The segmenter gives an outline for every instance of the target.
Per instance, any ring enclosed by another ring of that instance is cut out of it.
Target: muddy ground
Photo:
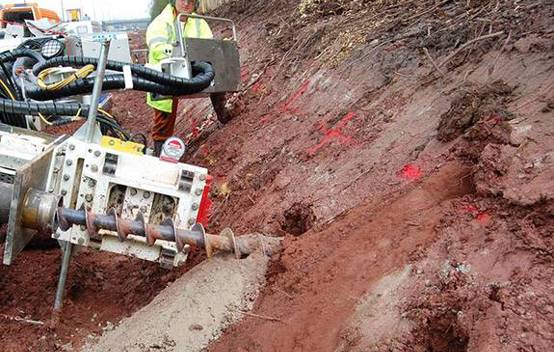
[[[273,258],[265,286],[253,312],[270,320],[251,316],[229,329],[209,350],[218,351],[550,351],[554,343],[552,235],[554,231],[554,49],[554,3],[550,1],[348,1],[237,0],[216,13],[235,20],[240,31],[243,89],[231,99],[237,117],[224,127],[216,122],[207,101],[182,102],[177,131],[192,146],[185,161],[208,167],[216,182],[211,196],[215,203],[209,226],[213,233],[229,225],[238,233],[260,232],[285,237],[283,253]],[[14,316],[48,320],[60,257],[55,248],[45,251],[27,250],[15,266],[0,268],[0,342],[6,351],[53,351],[78,347],[86,339],[150,302],[163,287],[204,258],[198,254],[186,268],[171,272],[131,259],[86,251],[77,257],[70,273],[68,300],[61,326],[54,330],[7,319]],[[135,132],[146,132],[151,115],[140,92],[117,93],[113,110],[123,126]]]

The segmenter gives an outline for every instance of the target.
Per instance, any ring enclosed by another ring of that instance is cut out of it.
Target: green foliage
[[[151,0],[150,9],[150,15],[152,19],[153,19],[159,15],[169,2],[169,0]]]

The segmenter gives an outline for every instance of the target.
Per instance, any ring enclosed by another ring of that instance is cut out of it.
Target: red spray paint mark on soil
[[[198,121],[196,119],[192,119],[191,124],[191,131],[192,139],[196,139],[199,135]]]
[[[476,220],[482,225],[486,225],[491,220],[491,216],[487,213],[485,212],[481,212],[476,216]]]
[[[467,204],[462,207],[462,210],[473,215],[476,221],[482,225],[486,225],[490,222],[491,218],[491,215],[485,211],[483,211],[479,210],[476,206],[471,204]]]
[[[242,82],[246,82],[246,81],[249,77],[249,69],[247,67],[243,67],[240,74],[241,80]]]
[[[402,169],[399,174],[401,178],[412,181],[416,181],[422,177],[422,172],[419,166],[412,164],[406,164]]]
[[[268,113],[264,115],[260,119],[260,123],[264,124],[270,121],[271,117],[272,117],[278,113],[285,113],[289,112],[294,113],[298,113],[299,109],[292,106],[297,102],[297,100],[301,97],[307,92],[309,85],[310,81],[306,79],[302,84],[287,100],[277,105],[277,107]]]
[[[353,138],[350,136],[343,133],[342,130],[346,125],[350,121],[357,115],[353,112],[349,112],[336,124],[334,128],[327,128],[323,122],[320,122],[318,128],[324,135],[322,139],[315,145],[309,148],[306,152],[310,155],[313,155],[322,148],[328,144],[329,144],[337,140],[341,145],[353,143]]]
[[[262,82],[261,80],[257,82],[251,88],[253,92],[257,94],[261,92],[264,87]]]
[[[299,98],[305,94],[308,88],[309,84],[309,80],[306,80],[293,95],[288,98],[283,104],[279,106],[278,111],[282,113],[289,112],[296,112],[297,110],[296,108],[292,108],[292,106]]]
[[[467,205],[465,205],[462,209],[467,212],[469,213],[476,214],[478,213],[478,209],[473,205],[469,204]]]

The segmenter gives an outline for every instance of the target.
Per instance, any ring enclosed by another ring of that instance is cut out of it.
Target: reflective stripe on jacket
[[[176,16],[174,8],[168,4],[160,14],[149,24],[146,34],[146,40],[149,51],[149,55],[148,60],[149,64],[157,64],[161,61],[172,56],[173,46],[176,41],[177,37],[175,26]],[[213,35],[208,23],[202,19],[188,18],[184,27],[184,36],[191,38],[212,39]],[[171,112],[173,103],[172,99],[156,100],[152,100],[151,95],[147,93],[147,104],[153,108],[166,112]]]

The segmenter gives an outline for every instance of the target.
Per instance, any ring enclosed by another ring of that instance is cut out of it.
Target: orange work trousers
[[[154,142],[163,142],[170,137],[174,135],[174,131],[177,114],[178,104],[178,98],[173,98],[172,110],[170,113],[154,109],[154,115],[153,124],[151,132],[151,137]]]

